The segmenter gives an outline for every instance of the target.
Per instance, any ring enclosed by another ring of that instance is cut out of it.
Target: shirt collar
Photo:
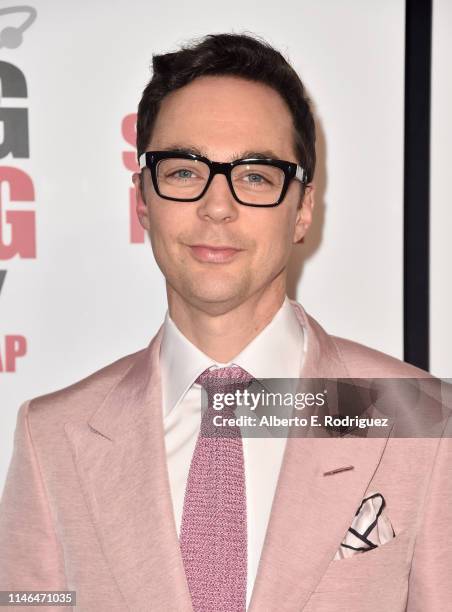
[[[200,374],[209,367],[223,367],[231,365],[239,365],[255,378],[298,378],[305,349],[302,344],[306,337],[287,296],[281,307],[267,326],[232,360],[226,364],[217,362],[205,354],[186,338],[172,320],[167,312],[165,317],[160,356],[164,418],[175,408]]]

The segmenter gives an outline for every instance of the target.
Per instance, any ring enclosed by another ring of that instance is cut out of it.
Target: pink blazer
[[[19,409],[13,454],[0,507],[0,590],[76,590],[78,612],[148,611],[169,612],[192,612],[192,608],[180,552],[171,501],[164,446],[159,365],[160,329],[147,348],[122,358],[68,388],[28,401]],[[288,440],[249,610],[253,612],[444,612],[452,609],[452,448],[449,438],[292,438]],[[306,328],[308,347],[301,377],[424,377],[428,374],[382,353],[347,340],[330,336],[296,302],[291,302],[300,321]],[[385,495],[387,513],[397,537],[368,552],[334,561],[334,556],[366,491],[377,491]],[[352,464],[355,469],[324,476],[324,472]]]

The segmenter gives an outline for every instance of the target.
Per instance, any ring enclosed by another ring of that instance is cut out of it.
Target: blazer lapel
[[[159,364],[159,353],[163,329],[161,328],[147,349],[144,350],[87,423],[65,425],[66,433],[72,447],[73,454],[82,487],[89,506],[104,554],[129,609],[134,610],[154,609],[173,611],[192,612],[192,607],[177,536],[169,484],[164,441]]]
[[[310,438],[289,437],[287,443],[249,609],[251,612],[293,610],[302,610],[332,560],[351,522],[377,467],[388,437],[362,438],[347,437],[337,438]],[[350,377],[333,340],[296,302],[292,302],[297,315],[307,334],[307,350],[300,378],[346,378]],[[339,468],[353,465],[353,469],[333,472]]]

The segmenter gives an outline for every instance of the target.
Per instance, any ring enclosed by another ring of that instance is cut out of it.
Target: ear
[[[137,216],[142,227],[146,230],[150,230],[150,222],[148,209],[145,202],[143,201],[144,195],[144,175],[137,172],[135,172],[132,177],[132,180],[135,188],[136,200],[136,210]]]
[[[302,242],[312,222],[312,215],[314,204],[314,186],[311,182],[305,188],[303,196],[297,211],[296,219],[293,238],[293,243],[298,243]]]

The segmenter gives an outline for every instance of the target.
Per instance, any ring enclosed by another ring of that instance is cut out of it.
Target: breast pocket
[[[407,577],[410,565],[408,552],[413,535],[412,530],[407,530],[402,531],[388,542],[369,551],[357,554],[348,558],[332,561],[314,592],[318,593],[327,592],[337,592],[356,593],[365,592],[369,595],[376,593],[383,588],[394,586]]]

